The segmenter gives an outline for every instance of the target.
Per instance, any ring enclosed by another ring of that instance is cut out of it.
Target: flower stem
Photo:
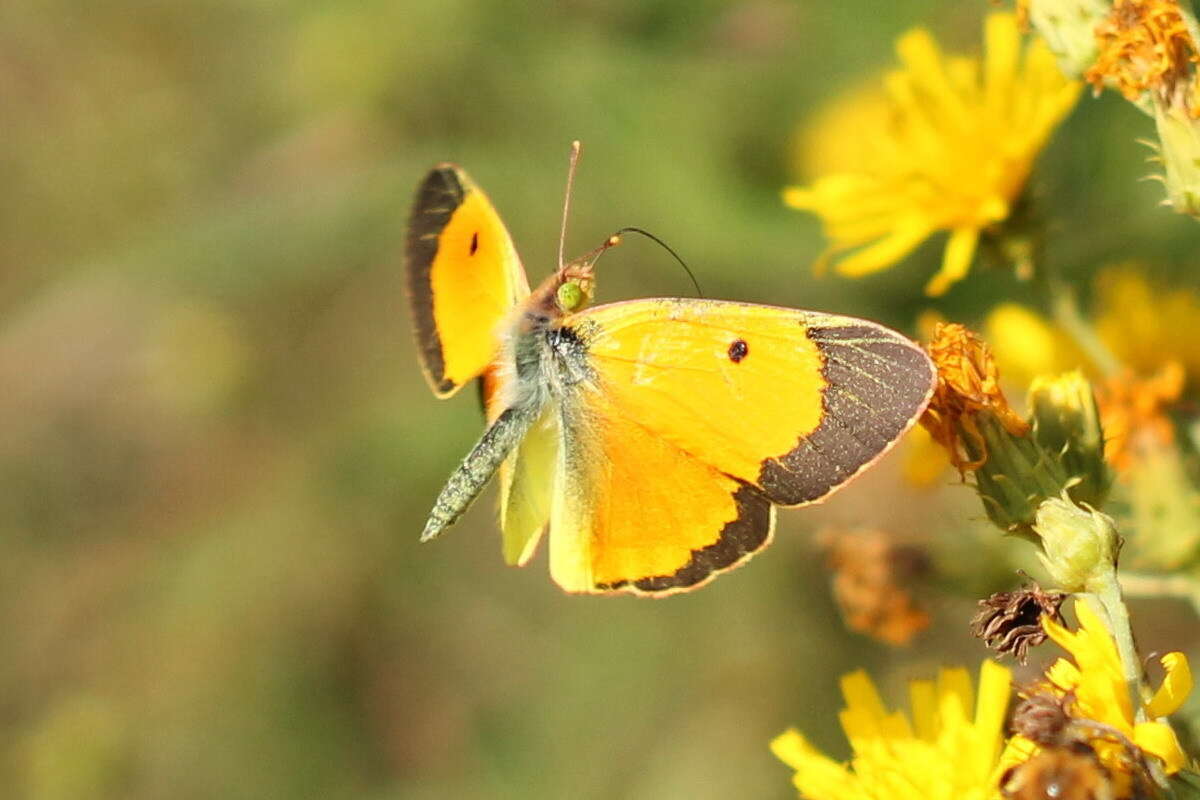
[[[1064,282],[1053,280],[1049,282],[1052,312],[1055,320],[1074,340],[1092,362],[1106,375],[1112,375],[1119,371],[1120,364],[1081,313],[1073,291]]]
[[[1089,587],[1094,592],[1082,595],[1087,603],[1103,618],[1107,620],[1118,651],[1131,704],[1137,722],[1145,721],[1144,703],[1148,698],[1144,696],[1145,673],[1135,645],[1128,610],[1123,600],[1120,586],[1114,569],[1104,578],[1094,580]]]

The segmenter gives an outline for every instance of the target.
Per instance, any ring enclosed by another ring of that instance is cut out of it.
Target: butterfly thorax
[[[502,351],[502,362],[511,379],[506,382],[509,396],[503,399],[506,407],[519,406],[539,409],[562,396],[568,387],[587,378],[585,342],[578,325],[574,323],[575,313],[585,307],[591,296],[592,278],[590,265],[570,264],[551,275],[519,305],[509,323]]]

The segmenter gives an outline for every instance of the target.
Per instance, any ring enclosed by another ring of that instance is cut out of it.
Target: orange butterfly
[[[749,558],[772,540],[776,507],[817,503],[872,464],[913,424],[930,399],[935,373],[929,358],[904,336],[870,321],[816,312],[717,300],[666,298],[632,300],[589,308],[596,259],[617,237],[582,258],[563,264],[532,292],[508,232],[486,196],[453,164],[435,167],[420,184],[409,222],[406,259],[409,294],[422,366],[436,395],[447,398],[476,377],[482,377],[488,428],[439,494],[421,538],[430,540],[456,521],[498,471],[504,558],[511,564],[526,564],[549,528],[551,576],[565,591],[661,595],[694,589]]]

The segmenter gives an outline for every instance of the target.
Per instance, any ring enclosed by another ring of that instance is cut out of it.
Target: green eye
[[[559,306],[563,311],[570,312],[579,308],[584,303],[584,293],[579,284],[573,281],[569,281],[560,285],[557,291],[557,302]]]

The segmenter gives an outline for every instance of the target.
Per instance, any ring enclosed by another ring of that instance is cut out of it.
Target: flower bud
[[[1056,585],[1067,592],[1094,592],[1102,582],[1112,579],[1120,546],[1120,540],[1112,519],[1106,515],[1094,510],[1081,508],[1068,500],[1056,497],[1045,500],[1037,509],[1034,529],[1041,539],[1042,551],[1039,558]]]
[[[1096,27],[1108,13],[1109,3],[1102,0],[1027,0],[1024,6],[1029,21],[1046,42],[1063,72],[1070,77],[1078,78],[1092,65],[1097,56]]]
[[[1111,482],[1111,474],[1104,458],[1104,438],[1096,402],[1090,382],[1078,370],[1055,377],[1037,377],[1031,385],[1028,398],[1034,439],[1043,451],[1058,459],[1068,479],[1068,492],[1072,500],[1095,507],[1103,505]]]
[[[1194,119],[1186,103],[1155,101],[1154,114],[1159,141],[1159,153],[1165,173],[1162,177],[1167,191],[1166,203],[1179,213],[1200,216],[1200,120]]]

